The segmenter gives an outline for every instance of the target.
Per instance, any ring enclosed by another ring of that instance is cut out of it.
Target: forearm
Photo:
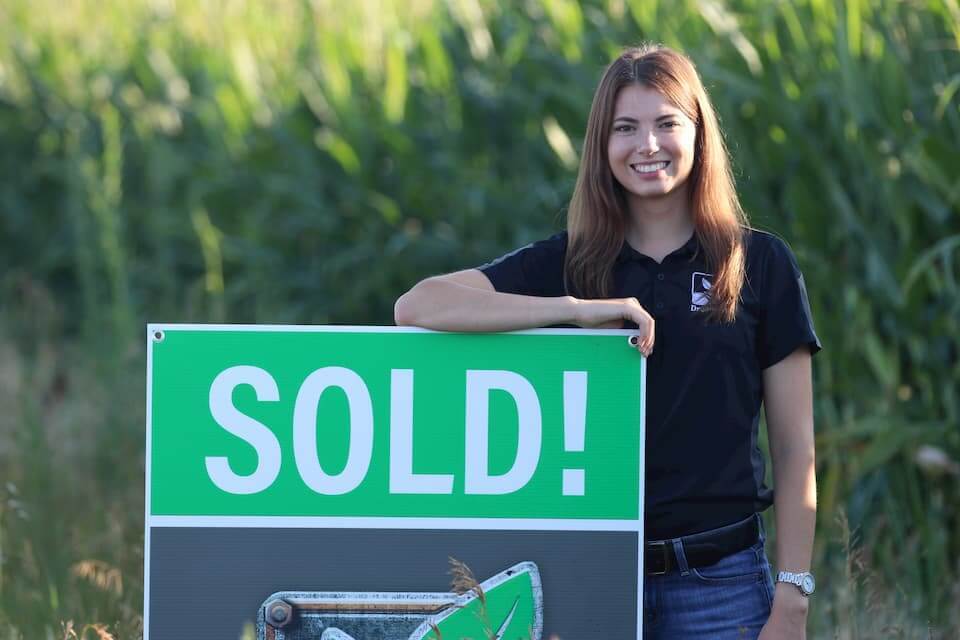
[[[814,430],[813,424],[811,358],[807,347],[800,347],[787,357],[764,371],[764,399],[774,483],[774,501],[776,528],[775,571],[804,572],[810,571],[816,515],[816,498]],[[770,623],[774,627],[802,632],[795,637],[803,637],[809,602],[797,587],[788,583],[777,583]]]
[[[396,303],[395,318],[398,325],[409,325],[438,330],[472,332],[488,332],[518,330],[560,324],[573,324],[576,300],[569,296],[555,297],[536,297],[503,293],[476,288],[438,279],[427,279],[402,296]]]
[[[816,515],[816,485],[814,467],[814,453],[812,446],[773,453],[775,493],[774,505],[776,526],[775,563],[775,572],[786,571],[797,573],[810,571],[811,564]],[[805,620],[809,604],[807,599],[794,585],[787,583],[777,583],[775,589],[774,608],[797,621]]]
[[[776,562],[778,570],[801,572],[810,570],[816,517],[816,486],[813,449],[804,447],[797,451],[781,452],[774,456],[774,464],[776,540]]]

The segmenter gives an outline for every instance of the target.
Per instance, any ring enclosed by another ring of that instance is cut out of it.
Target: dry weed
[[[73,620],[62,623],[63,634],[63,640],[87,640],[89,631],[95,635],[89,636],[95,640],[118,640],[115,636],[109,632],[107,626],[99,623],[86,624],[80,629],[79,633],[75,630]]]
[[[486,605],[486,596],[480,584],[476,579],[471,569],[465,563],[449,556],[451,583],[452,591],[458,594],[463,594],[472,591],[475,593],[482,604]]]
[[[465,563],[449,556],[451,583],[452,591],[461,595],[471,591],[475,593],[480,603],[477,615],[484,630],[484,636],[489,639],[496,640],[487,609],[486,595],[481,585],[476,579],[474,573]]]
[[[78,578],[86,580],[101,590],[109,592],[119,596],[123,593],[122,575],[120,569],[106,562],[97,560],[84,560],[74,564],[71,568],[71,574]]]

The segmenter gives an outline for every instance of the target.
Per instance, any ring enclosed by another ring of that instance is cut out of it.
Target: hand
[[[809,601],[794,586],[777,583],[774,600],[770,617],[762,629],[757,640],[806,640],[806,626]]]
[[[654,344],[654,319],[640,304],[636,298],[623,298],[619,299],[591,300],[576,300],[574,321],[578,325],[585,328],[621,328],[625,320],[635,323],[638,328],[638,339],[636,347],[639,352],[645,356],[649,356],[652,352]]]
[[[799,624],[791,620],[785,615],[780,615],[776,609],[773,609],[767,623],[763,626],[757,640],[806,640],[806,618]]]

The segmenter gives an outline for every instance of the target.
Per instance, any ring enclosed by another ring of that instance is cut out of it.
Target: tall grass
[[[681,0],[670,5],[639,0],[552,0],[505,4],[472,0],[243,1],[155,0],[5,0],[0,8],[0,349],[0,637],[42,628],[48,637],[64,634],[62,622],[119,624],[122,637],[136,635],[142,559],[142,323],[152,321],[391,323],[392,302],[403,289],[425,274],[471,266],[559,227],[572,184],[590,98],[602,67],[621,45],[651,38],[681,48],[694,58],[718,107],[735,160],[739,190],[755,224],[787,237],[801,261],[825,352],[815,360],[820,523],[816,562],[825,591],[839,595],[815,601],[811,624],[820,637],[875,637],[873,600],[903,629],[955,629],[960,549],[960,390],[959,186],[954,165],[960,154],[960,9],[956,0]],[[856,533],[848,550],[833,516],[843,510]],[[848,559],[863,566],[875,586],[859,588]]]

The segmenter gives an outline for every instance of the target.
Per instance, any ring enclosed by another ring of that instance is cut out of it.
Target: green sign
[[[549,331],[470,335],[378,328],[221,328],[151,327],[150,516],[297,516],[511,518],[639,520],[642,358],[628,346],[624,332]]]
[[[488,627],[503,638],[584,637],[601,618],[613,637],[641,636],[644,362],[623,331],[543,330],[495,334],[459,334],[390,327],[343,327],[151,325],[148,329],[145,640],[180,637],[185,627],[198,637],[234,637],[255,621],[259,640],[418,640],[475,635]],[[477,583],[465,591],[443,591],[446,565],[451,558],[478,573]]]

